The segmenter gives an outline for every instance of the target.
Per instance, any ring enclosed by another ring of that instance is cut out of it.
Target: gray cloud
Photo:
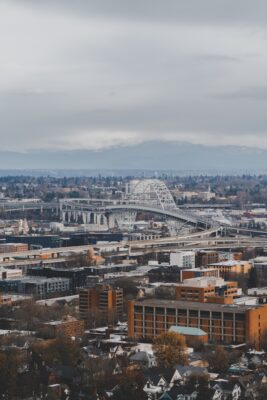
[[[96,0],[89,1],[51,0],[42,1],[24,0],[4,0],[0,4],[0,129],[1,148],[5,150],[60,149],[98,149],[121,145],[134,144],[155,140],[174,141],[187,141],[192,143],[214,145],[241,145],[267,148],[266,126],[267,118],[264,101],[267,95],[265,81],[267,58],[267,3],[263,1],[224,1],[204,0],[200,2],[173,0],[122,1]]]
[[[176,22],[208,23],[245,24],[253,24],[266,23],[266,19],[267,5],[265,0],[247,0],[235,0],[234,2],[230,0],[202,0],[201,2],[193,0],[181,1],[183,0],[168,0],[168,4],[163,0],[149,0],[143,1],[139,0],[135,1],[125,0],[93,0],[89,1],[79,0],[71,1],[73,0],[43,0],[36,2],[36,0],[20,0],[24,3],[36,8],[51,8],[54,10],[58,10],[62,13],[71,13],[86,17],[90,16],[124,19],[131,21],[134,20],[143,21]],[[17,2],[18,0],[5,0],[9,2],[13,1]]]
[[[239,99],[245,99],[254,101],[255,100],[266,101],[267,99],[267,86],[253,86],[255,87],[243,88],[242,88],[236,91],[222,94],[217,96],[226,99],[234,100]]]

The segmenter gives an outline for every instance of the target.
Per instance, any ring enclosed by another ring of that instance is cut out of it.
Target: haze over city
[[[266,32],[266,2],[241,0],[215,2],[211,0],[195,1],[168,1],[168,5],[159,0],[142,2],[120,1],[59,1],[3,0],[0,5],[0,47],[1,51],[0,76],[0,128],[1,150],[29,154],[30,166],[38,168],[38,161],[33,158],[37,151],[45,151],[49,160],[62,151],[85,150],[99,151],[117,148],[116,154],[123,154],[126,148],[147,143],[156,148],[159,141],[167,142],[171,150],[173,141],[206,146],[205,153],[212,154],[214,150],[211,146],[234,146],[251,148],[252,160],[258,160],[258,150],[267,149],[266,128],[266,107],[267,91],[265,81],[267,59]],[[112,155],[108,167],[112,168]],[[88,168],[84,160],[83,167]]]

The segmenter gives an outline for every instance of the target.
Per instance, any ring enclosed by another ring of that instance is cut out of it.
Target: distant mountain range
[[[188,171],[217,173],[224,172],[226,173],[237,172],[243,173],[260,171],[261,172],[267,171],[267,150],[262,150],[254,148],[238,147],[233,146],[215,147],[201,145],[197,145],[181,142],[151,141],[131,146],[119,147],[115,147],[98,151],[83,150],[67,151],[34,151],[26,153],[12,152],[0,152],[0,164],[1,176],[6,172],[2,170],[44,170],[48,171],[60,169],[65,170],[124,171],[130,171],[134,170],[143,171],[163,171],[184,172]]]

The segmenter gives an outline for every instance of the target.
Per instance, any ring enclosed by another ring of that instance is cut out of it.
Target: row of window
[[[220,319],[229,320],[233,320],[235,314],[235,319],[240,321],[244,321],[245,319],[245,314],[243,313],[235,313],[237,314],[227,312],[205,311],[200,310],[200,317],[203,318]],[[159,307],[154,308],[152,307],[145,307],[145,314],[154,314],[154,309],[156,315],[165,315],[165,310],[167,316],[175,316],[176,314],[176,309],[172,308],[167,308],[167,309]],[[199,314],[199,310],[195,310],[177,309],[177,315],[180,316],[187,316],[187,310],[188,312],[188,316],[191,317],[197,317],[198,319]],[[134,311],[141,314],[143,313],[143,308],[138,306],[135,306]]]

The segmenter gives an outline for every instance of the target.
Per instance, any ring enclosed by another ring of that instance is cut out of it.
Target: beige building
[[[232,275],[239,274],[248,274],[250,271],[252,267],[252,263],[247,261],[232,260],[230,261],[224,261],[222,262],[209,264],[209,267],[211,267],[219,270],[221,278],[222,277],[226,277],[229,275],[234,274]]]
[[[19,279],[22,277],[22,270],[18,269],[9,269],[2,267],[0,267],[0,280],[4,280]]]
[[[207,278],[199,278],[187,279],[182,283],[176,285],[176,300],[190,301],[197,302],[202,302],[213,301],[217,298],[234,298],[238,296],[238,287],[237,282],[224,281],[224,279],[220,278]],[[220,299],[217,300],[220,301]]]
[[[0,246],[0,253],[7,253],[20,252],[27,251],[28,249],[28,244],[22,243],[1,243]]]

